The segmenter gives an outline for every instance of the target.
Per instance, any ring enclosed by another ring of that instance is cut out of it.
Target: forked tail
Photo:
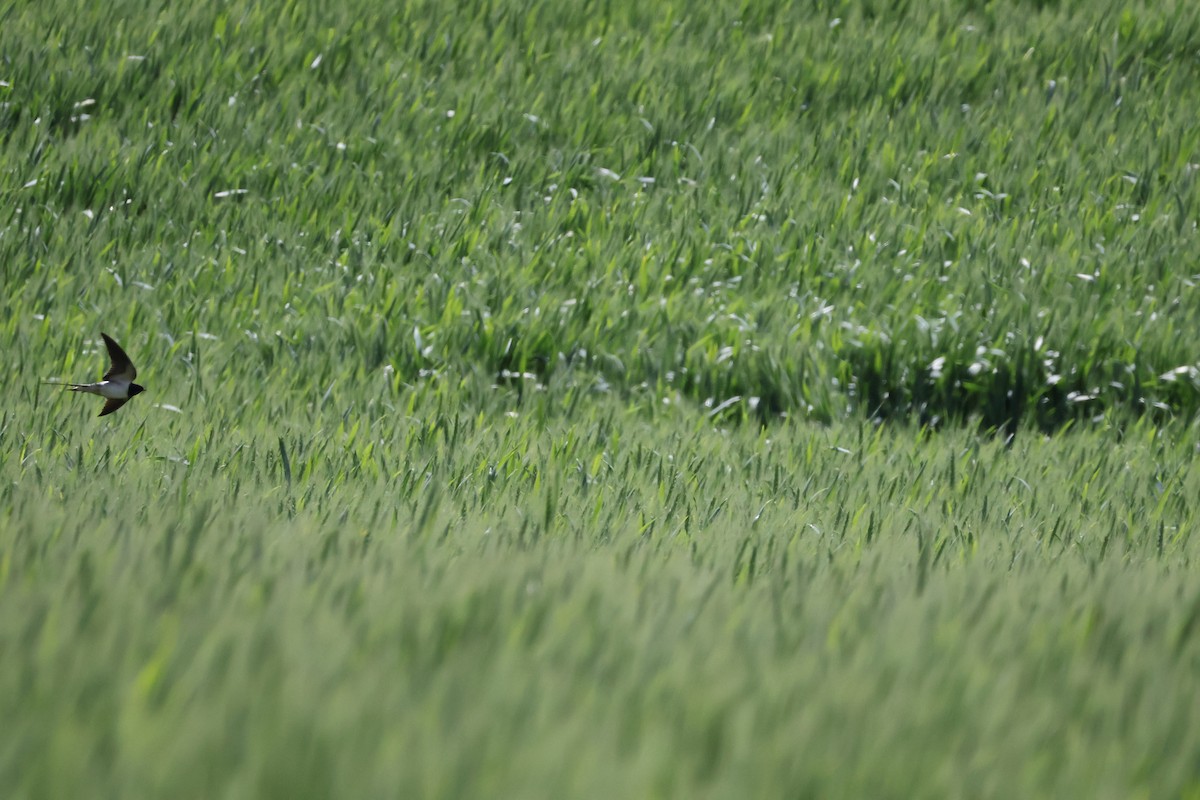
[[[59,386],[70,391],[79,392],[87,392],[91,390],[92,386],[91,384],[78,384],[55,381],[44,380],[41,382],[47,385]]]

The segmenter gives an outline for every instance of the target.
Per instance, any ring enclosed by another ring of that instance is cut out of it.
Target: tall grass
[[[796,422],[769,432],[716,431],[686,413],[647,416],[601,401],[585,419],[400,416],[351,433],[326,416],[319,436],[203,433],[195,422],[151,416],[133,445],[98,444],[82,452],[48,434],[5,463],[1,643],[0,711],[6,720],[1,774],[9,796],[138,794],[142,796],[649,795],[1174,794],[1194,785],[1196,625],[1193,444],[1144,425],[1118,445],[1097,432],[1004,444],[955,431],[932,441],[862,424],[822,432]],[[186,464],[166,453],[195,436]]]
[[[1085,11],[928,3],[881,15],[865,5],[797,6],[755,13],[724,7],[477,4],[450,15],[435,4],[408,3],[397,14],[365,4],[264,13],[245,3],[179,12],[129,4],[65,16],[54,5],[10,9],[2,37],[9,67],[3,121],[8,206],[2,268],[13,306],[58,312],[82,291],[94,314],[132,291],[129,323],[175,336],[221,326],[227,306],[245,307],[234,346],[279,333],[293,345],[320,339],[319,350],[356,350],[353,375],[392,363],[401,375],[434,370],[554,369],[559,353],[583,355],[586,368],[615,386],[664,385],[698,401],[758,397],[762,411],[838,419],[848,408],[889,417],[1035,419],[1050,427],[1104,410],[1195,412],[1194,356],[1181,332],[1193,325],[1189,263],[1196,260],[1194,78],[1198,18],[1191,6],[1095,4]]]
[[[121,0],[100,8],[16,3],[0,11],[0,332],[9,379],[0,384],[0,787],[3,797],[1189,796],[1200,790],[1200,740],[1193,731],[1200,600],[1194,585],[1196,354],[1196,255],[1200,11],[1185,3],[830,3],[758,4],[465,2],[164,6]],[[124,343],[149,389],[114,416],[40,381],[93,379],[105,368],[100,329]]]

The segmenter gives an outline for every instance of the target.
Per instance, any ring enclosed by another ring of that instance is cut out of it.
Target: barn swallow
[[[71,391],[97,394],[106,400],[99,416],[111,414],[128,402],[130,398],[145,391],[145,387],[133,382],[137,375],[137,370],[129,357],[117,342],[102,331],[101,335],[106,345],[110,360],[110,367],[100,382],[88,384],[66,384]]]

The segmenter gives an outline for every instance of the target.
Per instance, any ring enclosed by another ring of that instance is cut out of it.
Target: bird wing
[[[122,399],[107,399],[102,410],[98,416],[104,416],[114,412],[128,402],[128,398]]]
[[[111,363],[109,370],[103,377],[104,380],[120,380],[131,381],[137,376],[137,371],[131,360],[119,344],[102,331],[101,335],[107,347]],[[106,413],[110,413],[106,405]],[[114,406],[113,410],[120,406]]]

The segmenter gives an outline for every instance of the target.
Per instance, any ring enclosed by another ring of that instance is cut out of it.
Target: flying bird
[[[113,413],[129,401],[132,397],[145,391],[145,387],[133,382],[137,375],[137,371],[131,360],[119,344],[102,331],[101,335],[106,345],[111,363],[101,382],[86,384],[66,384],[70,391],[96,394],[106,399],[99,416],[103,416]]]

